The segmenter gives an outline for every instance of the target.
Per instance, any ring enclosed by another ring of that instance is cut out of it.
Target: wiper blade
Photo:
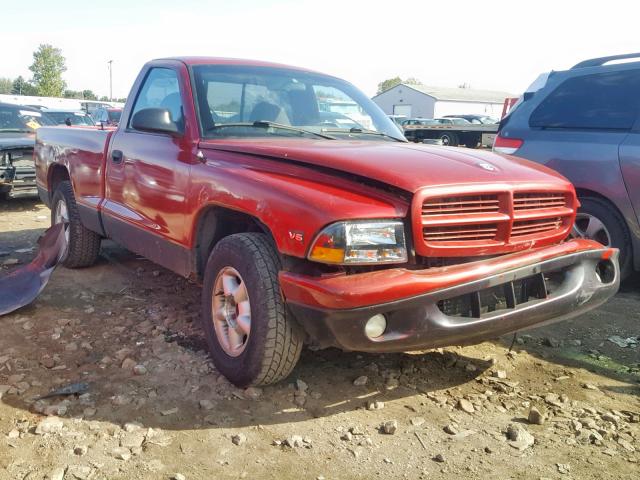
[[[334,133],[347,133],[368,135],[372,135],[379,136],[391,139],[395,141],[401,142],[405,142],[405,140],[392,136],[383,132],[379,132],[374,130],[364,129],[356,127],[353,127],[349,129],[331,128],[323,128],[321,132]]]
[[[0,129],[0,132],[5,132],[28,133],[32,133],[33,131],[29,129],[27,129],[21,128],[23,129],[17,128],[12,128],[8,129]]]
[[[256,121],[254,122],[219,123],[212,126],[207,129],[206,132],[214,131],[220,129],[230,127],[249,127],[266,129],[273,128],[312,135],[325,139],[334,140],[334,137],[292,126],[268,121]]]

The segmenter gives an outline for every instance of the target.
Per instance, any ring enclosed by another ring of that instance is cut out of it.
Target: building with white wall
[[[500,118],[505,98],[517,96],[507,92],[480,90],[468,88],[452,88],[434,87],[423,85],[417,85],[399,84],[373,97],[373,101],[388,115],[402,115],[408,118],[436,118],[448,115],[477,114]]]

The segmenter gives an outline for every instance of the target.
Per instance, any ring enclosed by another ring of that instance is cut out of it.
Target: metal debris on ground
[[[72,383],[52,391],[45,395],[36,398],[36,400],[40,400],[54,397],[59,396],[66,396],[75,394],[80,395],[86,393],[89,389],[89,384],[84,382],[79,382],[75,383]]]
[[[608,337],[608,340],[613,343],[622,348],[632,347],[631,348],[637,347],[640,342],[640,337],[632,337],[624,338],[616,335]]]
[[[43,235],[38,239],[39,251],[34,260],[24,267],[14,270],[0,278],[0,315],[4,315],[27,305],[37,298],[48,282],[50,276],[63,256],[66,249],[65,229],[64,224],[56,224],[45,231]]]

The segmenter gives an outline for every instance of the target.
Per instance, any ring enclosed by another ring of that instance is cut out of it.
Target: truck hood
[[[413,193],[426,186],[479,183],[569,183],[566,179],[552,170],[533,162],[514,157],[503,156],[486,151],[398,142],[286,139],[281,137],[266,139],[209,140],[200,142],[200,148],[245,154],[283,160],[337,170],[376,180]]]

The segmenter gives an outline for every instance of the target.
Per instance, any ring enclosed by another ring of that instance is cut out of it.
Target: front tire
[[[52,199],[51,218],[51,224],[64,223],[68,224],[65,234],[67,245],[67,250],[62,259],[62,264],[68,268],[78,268],[87,267],[93,265],[98,257],[100,249],[101,237],[96,233],[86,228],[81,222],[72,186],[69,181],[64,181],[59,183],[55,191]]]
[[[303,337],[281,295],[278,277],[280,266],[278,254],[266,236],[260,233],[240,233],[226,237],[219,242],[209,256],[205,273],[202,297],[202,314],[203,324],[212,359],[217,369],[230,381],[241,388],[251,385],[265,385],[275,383],[287,377],[296,365],[303,347]]]

